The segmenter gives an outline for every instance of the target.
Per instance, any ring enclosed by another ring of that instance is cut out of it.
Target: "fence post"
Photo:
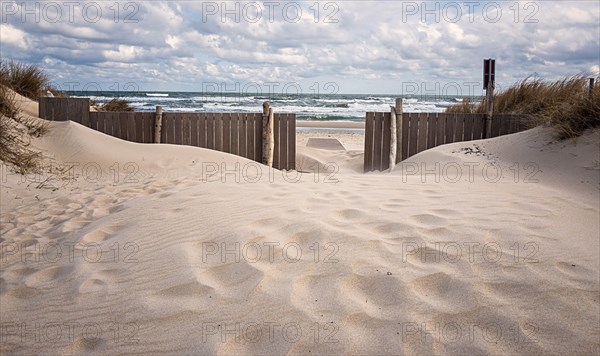
[[[487,139],[491,138],[492,134],[493,107],[494,93],[494,87],[492,81],[488,81],[488,86],[486,92],[486,126],[485,124],[486,129],[485,138]]]
[[[269,167],[273,167],[274,145],[274,113],[268,102],[263,102],[263,114],[262,119],[263,129],[262,134],[263,142],[263,146],[262,159],[263,163]]]
[[[403,143],[403,98],[396,98],[395,105],[396,127],[396,163],[402,161],[403,153],[402,149]]]
[[[389,165],[389,172],[391,173],[394,168],[396,163],[397,145],[397,141],[396,108],[393,106],[391,106],[390,119],[391,120],[390,125],[390,142]]]
[[[589,97],[592,98],[593,94],[593,90],[595,82],[595,78],[589,78]]]
[[[156,106],[155,123],[154,139],[154,143],[161,143],[162,122],[162,107],[160,106]]]

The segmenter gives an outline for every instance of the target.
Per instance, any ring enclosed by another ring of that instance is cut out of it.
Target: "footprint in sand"
[[[414,228],[413,226],[401,223],[397,223],[386,223],[378,225],[372,228],[373,231],[380,234],[386,234],[388,235],[393,234],[407,236],[413,234]]]
[[[198,273],[197,280],[200,284],[205,285],[231,297],[236,298],[245,298],[254,290],[264,277],[264,273],[246,262],[232,263],[208,268]]]
[[[333,216],[339,219],[354,221],[363,219],[367,216],[366,215],[365,213],[359,210],[355,209],[344,209],[340,210],[336,210],[332,212]]]
[[[433,209],[432,212],[436,214],[447,218],[450,217],[459,217],[463,215],[463,213],[462,212],[458,210],[448,209]]]
[[[78,289],[79,293],[85,294],[90,293],[97,293],[106,289],[106,283],[103,281],[99,279],[91,278],[93,279],[88,279],[86,280],[80,284]]]
[[[473,305],[477,305],[477,301],[474,290],[467,284],[455,278],[444,272],[437,272],[414,279],[409,285],[414,294],[434,307],[451,313],[455,313],[471,309]]]
[[[62,280],[72,273],[75,267],[69,266],[54,266],[52,267],[48,267],[31,274],[25,279],[25,283],[29,286],[37,286],[42,285],[48,283],[54,283],[55,281]]]
[[[38,296],[42,294],[42,291],[36,288],[27,286],[19,286],[9,290],[4,293],[3,297],[5,298],[26,299],[33,298]]]
[[[65,354],[86,354],[91,352],[98,353],[106,347],[106,341],[100,338],[83,337],[79,337],[72,342],[65,351]]]
[[[424,225],[429,228],[433,226],[439,227],[442,226],[447,225],[447,220],[444,218],[436,215],[430,214],[424,213],[426,214],[420,214],[412,215],[408,218],[417,224]]]
[[[38,269],[30,267],[25,267],[21,268],[17,268],[4,271],[6,277],[20,279],[22,279],[34,273],[38,272]]]
[[[399,305],[403,305],[409,297],[408,291],[405,284],[397,277],[393,275],[384,274],[370,275],[359,275],[354,273],[349,277],[345,278],[341,283],[341,294],[361,307],[368,314],[373,317],[379,318],[383,317],[386,312],[396,309]]]
[[[215,295],[215,289],[206,285],[201,284],[197,281],[192,281],[194,282],[180,284],[167,288],[161,290],[155,293],[155,295],[166,298],[187,297],[201,297],[207,295]]]
[[[85,243],[93,243],[102,242],[111,239],[117,232],[121,231],[125,228],[124,224],[116,223],[114,224],[110,224],[102,226],[84,235],[80,242]]]
[[[163,193],[159,195],[158,194],[158,198],[162,199],[170,197],[170,196],[174,194],[170,192],[167,192]]]
[[[262,219],[256,220],[250,223],[251,226],[256,227],[278,227],[282,224],[280,219],[274,218],[264,218],[266,219]]]

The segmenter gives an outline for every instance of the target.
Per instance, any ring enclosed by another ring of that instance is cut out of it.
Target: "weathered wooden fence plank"
[[[241,122],[240,121],[241,117],[240,113],[231,113],[231,149],[233,154],[241,156],[240,153],[240,130],[241,132],[240,126]]]
[[[289,116],[288,127],[288,135],[289,133],[288,142],[288,170],[296,170],[296,114],[292,114]]]
[[[208,147],[207,146],[207,134],[206,119],[206,115],[204,114],[195,114],[197,119],[198,125],[198,146],[204,148]]]
[[[517,132],[515,130],[515,123],[516,121],[514,116],[512,115],[511,115],[507,117],[508,121],[508,127],[507,131],[509,135],[510,134]]]
[[[127,128],[127,136],[126,140],[132,142],[137,142],[136,138],[135,129],[135,112],[128,112],[125,118],[125,120]]]
[[[493,120],[498,120],[499,122],[499,135],[504,135],[511,134],[511,125],[512,115],[501,114],[498,114],[494,115]]]
[[[105,115],[105,122],[103,134],[104,133],[108,135],[113,136],[113,131],[114,133],[113,126],[113,113],[111,112],[107,112]]]
[[[168,113],[163,113],[162,119],[161,142],[161,143],[172,144],[173,144],[174,140],[174,127],[175,125],[173,116]]]
[[[90,103],[89,99],[85,98],[88,100],[77,101],[78,105],[77,105],[72,109],[74,110],[73,114],[76,115],[81,115],[81,121],[82,125],[89,127],[90,123],[89,119],[90,109]]]
[[[116,138],[120,138],[120,132],[119,113],[117,112],[111,112],[112,130],[113,131],[108,134]]]
[[[484,132],[484,127],[485,117],[482,115],[473,115],[473,132],[472,139],[475,140],[479,140],[483,138]]]
[[[279,153],[279,158],[280,160],[278,168],[283,170],[287,169],[289,163],[288,158],[288,151],[287,147],[288,143],[288,115],[286,114],[281,115],[279,120],[280,122],[280,127],[279,134],[280,138],[279,147],[280,152]]]
[[[173,119],[174,121],[174,129],[173,144],[181,145],[183,141],[183,118],[179,115],[174,115]]]
[[[175,113],[175,117],[177,118],[176,122],[178,122],[178,127],[176,124],[176,138],[178,135],[178,145],[183,145],[185,141],[185,136],[186,132],[185,127],[185,123],[187,118],[187,114],[185,113]]]
[[[214,129],[215,135],[214,150],[220,151],[223,152],[223,118],[224,114],[216,114],[213,119],[214,123]]]
[[[445,116],[445,129],[446,133],[445,142],[446,144],[455,142],[454,139],[454,135],[455,117],[453,114],[449,114]]]
[[[419,113],[418,116],[418,137],[417,152],[415,153],[419,153],[427,149],[427,133],[428,115],[425,113]]]
[[[109,113],[98,117],[99,119],[99,130],[101,133],[108,134],[112,131],[112,125],[111,114]]]
[[[471,141],[473,136],[473,131],[474,119],[473,115],[467,114],[466,113],[463,117],[464,132],[463,133],[463,141]]]
[[[227,113],[222,115],[223,139],[223,152],[232,153],[231,144],[231,113]]]
[[[127,129],[125,125],[125,130],[123,130],[123,127],[121,119],[122,117],[122,113],[120,112],[115,112],[114,119],[115,117],[115,123],[114,125],[118,127],[118,135],[115,135],[116,138],[123,139],[124,135],[126,136],[127,132]]]
[[[207,131],[206,129],[207,135],[207,139],[206,148],[215,150],[215,131],[216,129],[215,124],[215,120],[207,115],[206,117]]]
[[[248,149],[247,145],[248,137],[248,120],[247,118],[248,114],[238,114],[239,139],[238,150],[238,154],[243,157],[248,158]]]
[[[436,146],[438,146],[442,145],[446,143],[446,119],[445,115],[441,114],[437,114],[436,135]]]
[[[112,113],[113,121],[113,132],[112,136],[116,138],[121,138],[121,133],[120,116],[120,112],[114,112]]]
[[[263,128],[262,119],[262,114],[254,116],[254,158],[253,160],[257,162],[262,162],[262,146],[263,148],[262,135]]]
[[[182,135],[182,144],[185,145],[191,145],[191,128],[190,115],[189,113],[185,113],[182,117],[183,121],[183,125],[182,130],[183,130]]]
[[[382,135],[383,125],[381,113],[375,113],[374,122],[375,127],[374,146],[375,150],[374,152],[373,165],[373,169],[377,171],[381,171],[381,161],[383,154],[382,150],[383,148],[383,137]]]
[[[154,137],[154,129],[155,113],[151,112],[149,113],[144,113],[143,120],[143,139],[144,139],[143,143],[153,143],[155,138]]]
[[[278,168],[280,163],[280,155],[281,151],[280,148],[281,138],[280,134],[281,120],[281,115],[274,115],[274,141],[273,162],[273,166],[274,168]]]
[[[254,125],[255,119],[253,115],[249,115],[245,118],[247,118],[247,127],[248,133],[247,142],[247,154],[249,155],[246,157],[252,160],[255,160],[255,155],[254,151],[255,145],[255,137],[256,133]]]
[[[403,137],[400,141],[401,141],[402,145],[402,155],[401,160],[406,160],[409,156],[409,141],[408,137],[409,131],[410,113],[403,113],[402,127]]]
[[[454,114],[455,119],[454,134],[454,142],[462,142],[464,137],[464,114]]]
[[[135,142],[141,143],[145,143],[146,142],[144,138],[144,122],[146,118],[145,117],[142,113],[135,113],[135,124],[136,140]]]
[[[53,115],[57,118],[58,121],[67,121],[68,119],[68,113],[66,105],[66,101],[63,99],[59,99],[59,100],[56,107],[53,111]]]
[[[59,99],[59,100],[56,104],[55,108],[52,111],[53,119],[59,121],[67,121],[68,119],[68,111],[66,110],[65,101],[64,99]]]
[[[391,113],[384,113],[381,115],[382,127],[382,135],[383,139],[382,148],[382,153],[380,167],[380,171],[383,171],[389,169],[390,165],[389,159],[391,150],[391,144],[390,146],[391,138]]]
[[[121,133],[120,139],[128,141],[128,118],[129,112],[121,112],[119,116],[119,121]]]
[[[232,154],[239,155],[240,149],[239,150],[240,139],[239,134],[240,136],[240,113],[231,113],[230,116],[231,120],[230,129],[230,146]]]
[[[199,131],[198,120],[197,115],[193,114],[188,114],[189,122],[190,137],[190,141],[189,145],[196,147],[198,147],[198,129]]]
[[[38,116],[43,119],[47,119],[52,116],[51,115],[48,111],[50,108],[49,102],[46,100],[47,99],[43,97],[39,99],[38,108]]]
[[[437,124],[438,118],[438,114],[436,113],[432,113],[428,114],[427,136],[427,149],[431,148],[436,147]]]
[[[492,117],[491,133],[491,137],[490,138],[496,137],[500,135],[500,129],[501,119],[501,115],[499,114],[497,114]]]
[[[409,117],[410,122],[409,127],[409,134],[408,138],[409,144],[409,157],[418,153],[418,128],[419,118],[417,113],[411,113]]]
[[[90,121],[90,128],[96,130],[96,131],[100,131],[98,128],[98,113],[96,112],[91,112],[89,117]]]
[[[373,162],[374,148],[373,144],[374,140],[373,139],[375,133],[374,130],[374,118],[375,112],[366,112],[365,133],[364,166],[365,172],[373,171]]]

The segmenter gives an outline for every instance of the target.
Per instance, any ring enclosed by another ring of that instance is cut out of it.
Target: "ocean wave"
[[[169,92],[169,97],[149,96],[145,93],[121,93],[99,92],[91,95],[73,97],[88,97],[101,104],[106,102],[115,97],[119,97],[128,101],[132,107],[139,111],[154,111],[156,106],[161,105],[165,111],[182,112],[262,112],[262,103],[268,100],[276,112],[285,113],[296,113],[300,117],[312,120],[339,120],[343,118],[354,120],[364,120],[366,112],[388,112],[395,101],[395,97],[391,96],[361,95],[323,95],[318,97],[313,95],[275,95],[271,97],[267,95],[235,95],[228,93],[223,94],[191,92],[187,93],[177,92]],[[442,112],[449,106],[461,101],[461,97],[411,97],[403,99],[403,112]]]

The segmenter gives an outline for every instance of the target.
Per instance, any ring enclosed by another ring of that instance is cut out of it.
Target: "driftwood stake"
[[[397,129],[396,108],[393,106],[391,106],[390,119],[391,120],[390,125],[390,143],[389,166],[389,172],[392,172],[394,168],[396,163],[397,145]]]
[[[402,161],[403,153],[402,149],[403,141],[403,98],[397,98],[395,104],[396,126],[396,159],[395,163]]]
[[[593,91],[595,82],[595,78],[589,78],[589,96],[591,99],[593,95]]]
[[[274,166],[273,165],[274,145],[274,113],[268,102],[263,102],[263,121],[262,119],[263,126],[262,137],[263,135],[263,152],[262,159],[264,164],[270,167]]]
[[[162,109],[161,105],[156,107],[155,121],[154,142],[155,143],[161,143],[162,122]]]

